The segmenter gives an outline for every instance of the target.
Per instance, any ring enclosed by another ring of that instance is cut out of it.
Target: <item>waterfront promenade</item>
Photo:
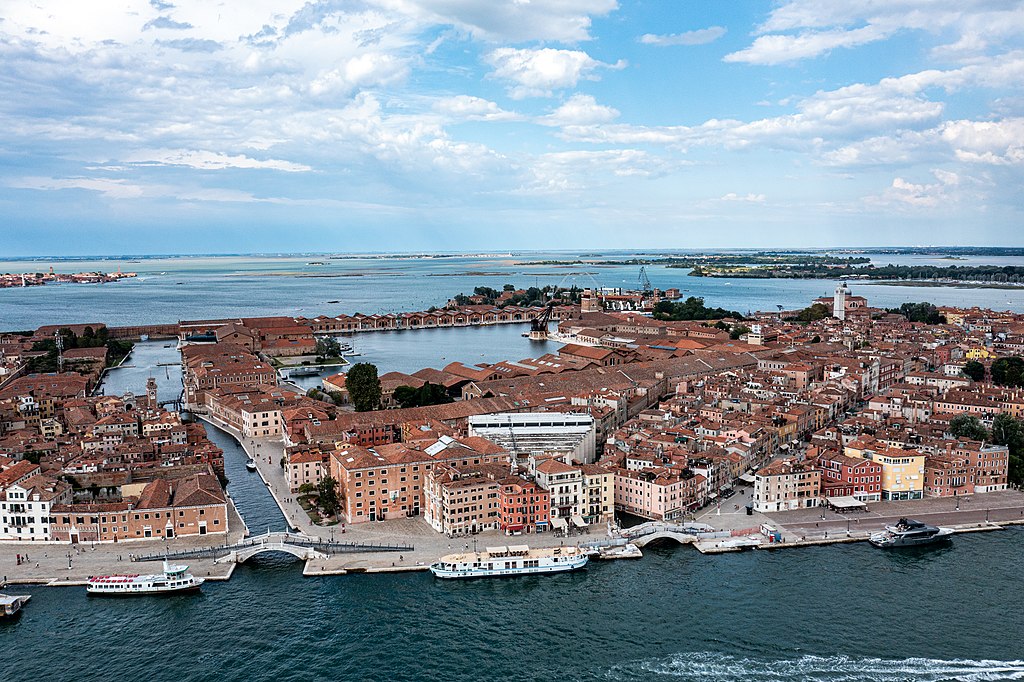
[[[229,533],[201,536],[192,536],[163,540],[142,540],[113,543],[82,543],[75,545],[51,542],[0,542],[0,581],[15,584],[84,585],[89,576],[107,574],[135,574],[158,573],[162,570],[159,562],[133,562],[130,556],[157,554],[165,552],[217,547],[238,542],[247,534],[247,530],[232,501],[229,506]],[[196,559],[186,562],[194,575],[211,580],[227,580],[236,566],[230,563],[217,564],[211,559]],[[28,560],[18,565],[17,555],[28,556]]]

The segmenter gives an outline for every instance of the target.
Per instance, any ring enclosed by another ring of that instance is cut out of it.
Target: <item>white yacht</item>
[[[129,595],[167,594],[194,591],[199,589],[204,580],[187,573],[188,565],[171,565],[165,559],[162,574],[144,575],[140,574],[95,576],[89,578],[87,584],[87,594],[118,596]]]
[[[897,524],[886,527],[884,531],[870,535],[869,542],[874,546],[884,548],[916,546],[930,544],[947,539],[954,533],[953,529],[933,526],[911,519],[901,518]]]
[[[568,572],[584,568],[588,562],[589,556],[576,547],[530,548],[528,545],[502,547],[489,547],[483,552],[471,552],[447,555],[430,565],[430,569],[435,577],[447,579],[485,577],[507,577],[534,574]]]

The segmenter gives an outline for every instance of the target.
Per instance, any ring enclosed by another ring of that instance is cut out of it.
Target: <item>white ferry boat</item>
[[[584,568],[588,562],[589,556],[577,547],[533,548],[523,545],[515,546],[486,548],[485,552],[472,552],[447,555],[430,565],[430,569],[435,577],[447,579],[486,577],[505,577],[535,574],[568,572]]]
[[[869,541],[872,545],[883,548],[917,546],[935,543],[948,539],[954,533],[954,529],[931,526],[915,520],[903,518],[896,525],[886,526],[885,531],[873,534],[869,537]]]
[[[144,595],[177,593],[195,591],[199,589],[204,580],[187,573],[188,565],[171,565],[165,559],[162,574],[144,575],[135,574],[123,575],[92,576],[87,580],[87,594],[118,596],[127,595]]]

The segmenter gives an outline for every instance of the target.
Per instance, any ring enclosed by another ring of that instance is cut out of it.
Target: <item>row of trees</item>
[[[992,382],[997,385],[1011,387],[1024,387],[1024,359],[1015,356],[996,359],[989,370]],[[963,374],[975,381],[984,381],[986,374],[986,368],[981,362],[973,360],[967,362],[962,370]]]
[[[533,306],[542,306],[547,301],[556,299],[565,304],[578,304],[581,300],[583,291],[576,285],[566,289],[551,285],[540,287],[530,287],[516,294],[516,288],[511,284],[505,284],[501,291],[488,286],[479,286],[474,288],[473,295],[483,297],[483,304],[494,305],[501,307],[512,306],[528,307]],[[469,295],[460,293],[452,298],[456,305],[463,306],[475,304]],[[504,293],[511,293],[511,296],[499,302],[498,298]]]
[[[931,324],[946,324],[946,319],[939,312],[936,306],[928,302],[921,302],[919,303],[904,303],[897,308],[887,309],[888,313],[904,315],[911,322]]]
[[[745,319],[741,313],[720,308],[710,308],[706,306],[703,297],[689,297],[683,302],[661,301],[655,304],[653,311],[654,319],[673,321],[702,320],[719,320],[726,318],[741,320]]]
[[[110,338],[106,327],[102,327],[97,331],[88,326],[83,329],[83,336],[78,336],[74,331],[68,328],[61,328],[57,333],[60,337],[64,349],[107,347],[108,353],[107,366],[112,366],[121,362],[132,349],[132,342]],[[46,355],[31,358],[28,362],[28,370],[33,373],[57,372],[59,368],[57,343],[55,338],[49,338],[33,343],[33,351],[46,351]]]
[[[1007,446],[1009,450],[1009,462],[1008,483],[1019,486],[1024,484],[1024,421],[1005,412],[994,417],[991,429],[985,427],[977,417],[964,414],[953,418],[950,423],[950,432],[956,437],[982,441]]]
[[[355,410],[360,412],[373,410],[380,407],[382,396],[382,390],[376,366],[370,363],[356,363],[346,374],[346,388]],[[420,387],[400,386],[394,391],[393,397],[400,407],[417,407],[449,403],[453,401],[444,387],[427,382]]]

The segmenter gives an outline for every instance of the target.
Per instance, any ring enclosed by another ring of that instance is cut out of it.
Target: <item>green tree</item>
[[[336,515],[339,509],[340,503],[338,492],[338,482],[333,478],[329,476],[321,480],[317,487],[318,499],[318,505],[323,512],[328,516],[332,516]]]
[[[979,382],[984,380],[986,372],[985,367],[982,363],[973,360],[966,363],[962,370],[962,374],[970,378],[974,381]]]
[[[811,322],[821,320],[829,317],[833,314],[831,310],[827,305],[820,303],[816,303],[798,312],[796,317],[796,321],[805,322]]]
[[[370,363],[357,363],[350,369],[346,375],[345,383],[350,399],[356,410],[360,412],[374,410],[380,405],[381,397],[381,387],[376,366]]]
[[[1009,452],[1009,461],[1008,482],[1017,486],[1024,485],[1024,422],[1008,413],[1001,413],[994,418],[991,435],[992,442],[998,445],[1007,445]]]
[[[1024,386],[1024,359],[1015,356],[998,359],[992,363],[990,370],[992,381],[998,385],[1015,387]]]
[[[978,418],[972,415],[962,414],[953,418],[950,422],[950,432],[954,437],[975,440],[989,440],[989,435],[987,430],[981,423]]]
[[[887,309],[887,312],[903,315],[911,322],[931,324],[942,324],[946,322],[945,318],[939,312],[936,306],[928,302],[923,302],[919,303],[904,303],[899,308]]]
[[[317,340],[316,345],[316,355],[325,358],[335,358],[341,356],[341,348],[339,343],[336,339],[329,337],[324,337]]]
[[[751,330],[748,326],[744,325],[734,325],[731,330],[730,334],[730,338],[734,340],[738,340],[742,336],[751,332]]]

